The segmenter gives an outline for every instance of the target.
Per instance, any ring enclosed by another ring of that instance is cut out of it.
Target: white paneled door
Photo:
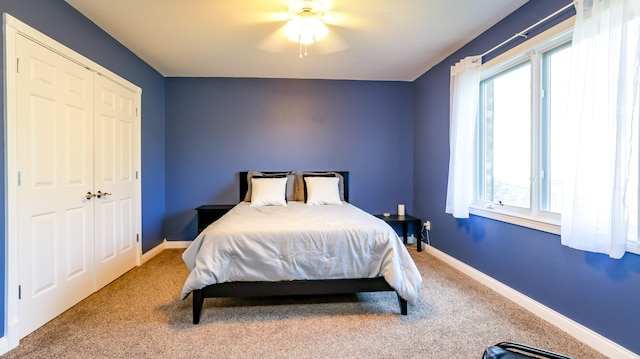
[[[16,53],[19,63],[16,80],[17,121],[16,130],[18,182],[17,193],[18,278],[19,290],[18,315],[18,336],[22,338],[135,266],[137,257],[136,234],[137,197],[136,170],[136,98],[133,92],[71,60],[24,37],[16,36]]]
[[[135,158],[136,145],[134,147],[136,112],[136,104],[135,95],[129,90],[101,75],[95,75],[95,123],[94,128],[95,138],[94,186],[96,193],[95,202],[95,250],[96,284],[98,290],[136,265],[136,246],[135,213],[136,209]]]
[[[20,338],[26,335],[94,292],[93,246],[94,217],[93,200],[86,198],[85,193],[93,191],[93,76],[92,72],[22,37],[18,37],[17,52],[21,63],[18,75],[18,177],[19,244],[20,300],[19,304]]]

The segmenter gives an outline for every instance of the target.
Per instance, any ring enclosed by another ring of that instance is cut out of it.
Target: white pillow
[[[251,202],[250,207],[271,206],[287,206],[286,197],[286,188],[287,180],[286,176],[281,178],[251,178],[252,185]]]
[[[342,205],[339,192],[339,177],[304,177],[307,189],[307,199],[306,203],[309,205],[324,205],[333,204]]]

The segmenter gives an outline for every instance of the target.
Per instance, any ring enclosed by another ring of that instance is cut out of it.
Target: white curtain
[[[476,57],[467,57],[454,65],[451,69],[450,136],[450,155],[446,207],[445,212],[457,218],[469,218],[469,206],[473,199],[474,163],[474,140],[479,98],[480,65],[481,61]]]
[[[638,106],[640,51],[640,0],[577,0],[575,4],[577,13],[573,36],[567,121],[565,170],[563,182],[564,189],[561,228],[561,240],[563,244],[581,250],[608,254],[611,258],[621,258],[625,253],[628,241],[636,240],[638,232],[638,183],[639,117]]]

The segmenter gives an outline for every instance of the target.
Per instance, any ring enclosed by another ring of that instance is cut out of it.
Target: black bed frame
[[[204,301],[205,298],[224,297],[258,297],[281,296],[316,295],[354,294],[361,292],[396,291],[381,277],[375,278],[341,279],[319,280],[306,280],[263,282],[230,282],[214,284],[192,292],[193,302],[193,324],[199,323]],[[240,172],[240,201],[243,201],[248,188],[247,172]],[[348,201],[349,177],[349,171],[333,171],[340,173],[344,179],[344,193],[345,201]],[[396,293],[402,315],[407,315],[407,301]]]

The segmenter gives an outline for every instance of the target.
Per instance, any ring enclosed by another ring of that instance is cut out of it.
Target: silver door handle
[[[98,191],[96,195],[98,197],[96,198],[101,198],[103,196],[105,197],[109,195],[113,195],[110,193]]]
[[[85,196],[86,199],[89,200],[93,198],[94,197],[96,197],[96,194],[92,194],[91,192],[87,192],[87,194]]]

